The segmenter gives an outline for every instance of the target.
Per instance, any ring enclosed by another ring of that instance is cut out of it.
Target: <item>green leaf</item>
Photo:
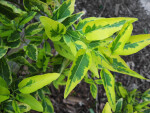
[[[53,81],[57,79],[60,75],[59,73],[48,73],[46,74],[33,76],[28,78],[26,78],[23,80],[18,84],[19,90],[21,92],[25,94],[31,93],[49,84]]]
[[[61,22],[64,20],[74,12],[74,10],[75,0],[67,0],[64,2],[63,3],[53,14],[53,18],[52,16],[53,19],[58,21]]]
[[[120,93],[123,98],[125,98],[128,94],[127,90],[122,86],[118,86]]]
[[[0,61],[0,76],[7,82],[7,86],[8,84],[9,86],[12,81],[12,78],[9,66],[7,63],[5,58],[1,58]]]
[[[150,104],[150,101],[147,101],[140,103],[137,105],[135,107],[136,110],[139,111],[144,107],[145,107]]]
[[[46,54],[51,55],[51,48],[50,43],[46,41],[43,46],[44,51],[45,49]]]
[[[7,88],[8,87],[6,82],[0,75],[0,86]]]
[[[18,48],[19,47],[21,43],[20,39],[17,40],[13,42],[8,42],[7,39],[4,39],[3,41],[3,45],[9,48]]]
[[[41,22],[34,22],[36,23],[32,23],[28,25],[25,29],[25,34],[26,38],[31,39],[33,38],[27,38],[32,36],[36,34],[37,34],[43,30],[43,28],[41,24],[39,23]],[[36,37],[37,36],[33,37],[36,38]]]
[[[70,48],[71,47],[68,47],[66,43],[62,40],[56,42],[54,42],[54,46],[57,52],[62,56],[70,60],[74,60],[75,57],[72,52]]]
[[[0,60],[7,52],[8,48],[4,47],[0,47]]]
[[[89,69],[91,65],[92,61],[92,58],[90,52],[87,51],[83,49],[82,49],[78,51],[74,61],[73,62],[72,66],[70,70],[70,74],[68,75],[68,79],[66,85],[65,93],[64,94],[64,98],[66,98],[70,92],[74,89],[77,84],[82,80]]]
[[[17,95],[16,99],[21,102],[29,105],[31,108],[32,109],[36,111],[42,112],[43,110],[43,108],[40,102],[38,101],[32,96],[28,94],[20,94],[18,95]]]
[[[37,60],[38,51],[36,46],[34,45],[28,45],[25,50],[28,57],[31,59],[35,61]]]
[[[59,85],[66,85],[66,81],[64,81],[65,77],[65,75],[62,75],[61,73],[61,75],[57,80],[53,81],[53,84],[56,89],[59,89]]]
[[[4,15],[0,13],[0,22],[5,25],[7,26],[11,26],[11,21]]]
[[[52,12],[48,5],[48,4],[45,3],[39,0],[25,0],[23,1],[25,9],[28,11],[37,11],[37,12],[41,11],[45,13],[50,17],[52,16]]]
[[[123,49],[123,50],[118,52],[119,55],[130,55],[135,53],[139,51],[145,47],[150,44],[150,34],[142,34],[140,35],[134,35],[129,38],[129,39],[126,43]]]
[[[97,89],[98,91],[96,84],[91,84],[90,87],[90,91],[94,99],[96,99],[97,93]]]
[[[1,35],[0,36],[3,37],[9,37],[11,34],[12,33],[15,31],[9,26],[5,26],[1,24],[0,25],[0,33]]]
[[[9,92],[8,88],[1,86],[0,87],[0,95],[2,95],[6,96],[10,94],[10,90]]]
[[[14,100],[12,102],[12,106],[15,112],[16,113],[21,113],[17,102]]]
[[[9,97],[8,95],[0,95],[0,103],[10,98]]]
[[[102,112],[103,113],[112,113],[111,110],[111,108],[108,102],[105,104],[105,106]]]
[[[95,82],[96,84],[101,85],[103,84],[102,80],[100,79],[96,79]]]
[[[120,30],[124,24],[128,21],[133,22],[137,20],[136,18],[129,18],[120,17],[116,18],[104,18],[89,22],[83,27],[83,32],[85,35],[87,40],[93,41],[94,40],[102,40],[107,38],[114,34],[116,32]]]
[[[106,92],[106,95],[108,99],[108,101],[113,111],[115,111],[116,107],[116,101],[115,92],[114,85],[115,81],[113,75],[106,69],[102,69],[100,74],[101,76],[101,80],[102,78],[104,88]]]
[[[111,44],[111,47],[110,47],[112,54],[116,54],[123,50],[123,48],[128,39],[130,38],[133,28],[132,24],[129,22],[125,23],[124,25],[115,39]]]
[[[20,36],[20,32],[16,31],[14,31],[7,39],[8,42],[14,42],[20,39],[21,37]]]
[[[149,89],[145,91],[142,95],[143,100],[148,101],[150,101],[150,89]]]
[[[70,26],[80,18],[84,13],[85,12],[81,12],[74,14],[64,20],[62,23],[63,24],[68,28]]]
[[[117,101],[116,105],[116,109],[115,112],[121,112],[123,105],[123,98],[121,98]]]
[[[133,106],[131,104],[127,104],[125,113],[133,113]]]
[[[45,30],[46,33],[49,38],[53,41],[59,41],[61,38],[66,32],[66,28],[63,24],[53,20],[47,17],[43,16],[42,17],[41,15],[40,20],[44,26]]]
[[[9,2],[4,0],[1,0],[0,3],[0,9],[1,13],[5,15],[6,17],[10,19],[14,19],[14,18],[19,16],[25,13],[25,12],[18,8],[16,6]]]
[[[22,18],[19,24],[19,25],[23,25],[27,23],[33,19],[36,14],[36,12],[32,11],[30,12],[23,15],[22,14]]]

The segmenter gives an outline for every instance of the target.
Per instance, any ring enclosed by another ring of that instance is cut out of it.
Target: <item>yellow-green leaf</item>
[[[123,48],[125,44],[131,35],[133,28],[132,24],[129,22],[125,23],[124,25],[115,39],[110,45],[110,47],[112,54],[116,54],[123,50]]]
[[[126,109],[126,113],[133,113],[133,106],[131,104],[127,104]]]
[[[91,84],[90,87],[90,91],[94,99],[96,99],[97,93],[97,89],[98,91],[96,84]]]
[[[54,42],[54,46],[57,52],[62,56],[68,59],[73,60],[74,60],[75,57],[71,50],[70,46],[69,48],[68,46],[63,40],[59,40],[61,41]]]
[[[19,102],[18,104],[19,110],[20,108],[21,113],[23,113],[27,112],[31,110],[31,108],[28,104],[22,103]]]
[[[17,101],[13,100],[12,102],[12,106],[15,112],[16,113],[21,113],[18,105]]]
[[[7,88],[8,87],[6,82],[0,75],[0,86]]]
[[[31,108],[32,109],[36,111],[42,112],[43,110],[43,108],[40,102],[38,101],[32,96],[28,94],[20,94],[16,96],[16,99],[21,102],[29,105]]]
[[[146,46],[150,44],[150,34],[143,34],[139,35],[135,35],[131,36],[127,42],[126,43],[123,49],[123,50],[118,52],[119,55],[130,55],[135,53],[139,51],[145,47]]]
[[[77,50],[75,45],[70,36],[66,34],[66,35],[63,36],[64,42],[67,44],[74,56],[76,56]]]
[[[115,112],[121,112],[123,105],[123,98],[121,98],[117,101],[116,105],[116,109]]]
[[[0,103],[10,98],[9,97],[8,95],[0,95]]]
[[[42,17],[41,15],[40,20],[44,26],[45,27],[45,31],[48,37],[53,41],[59,41],[61,38],[66,32],[66,28],[63,24],[53,20],[47,17],[43,16]]]
[[[108,101],[113,111],[115,111],[116,107],[116,102],[115,91],[114,87],[115,81],[113,75],[106,69],[102,69],[100,74],[101,76],[101,80],[102,78],[104,88],[106,92],[106,95],[108,99]]]
[[[0,95],[9,95],[10,94],[10,90],[9,92],[8,88],[1,86],[0,87]]]
[[[54,13],[52,18],[55,20],[60,21],[58,22],[62,22],[64,20],[74,12],[74,10],[75,0],[67,0],[64,2],[63,3]]]
[[[105,106],[102,112],[103,113],[112,113],[111,108],[108,102],[105,104]]]
[[[141,103],[140,102],[137,106],[136,104],[135,108],[138,112],[139,111],[144,107],[145,107],[150,104],[150,101],[145,101]]]
[[[127,90],[122,86],[118,86],[121,96],[124,98],[128,95]]]
[[[119,17],[117,18],[104,18],[89,22],[83,27],[83,32],[85,35],[87,40],[92,40],[90,41],[97,40],[102,40],[109,37],[115,33],[115,32],[119,31],[126,22],[129,21],[133,22],[137,20],[136,18],[131,18]]]
[[[65,92],[64,97],[65,99],[69,94],[76,86],[84,77],[87,72],[89,69],[91,65],[92,61],[91,55],[90,52],[87,51],[83,49],[80,49],[77,53],[77,54],[74,61],[73,62],[72,66],[70,70],[70,72],[68,76],[68,80],[67,80]]]
[[[23,80],[18,84],[19,90],[21,92],[25,94],[31,93],[49,84],[54,80],[56,80],[59,76],[61,74],[57,73],[48,73],[46,74],[33,76],[28,78],[26,78]]]

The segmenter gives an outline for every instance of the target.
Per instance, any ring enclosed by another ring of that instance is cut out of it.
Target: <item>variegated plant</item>
[[[4,1],[0,1],[1,8],[6,10],[9,14],[0,13],[0,91],[0,104],[6,105],[4,104],[12,105],[13,110],[7,106],[3,106],[0,110],[2,109],[6,112],[11,112],[20,113],[29,111],[31,109],[41,112],[48,113],[52,113],[54,112],[52,104],[49,98],[44,94],[49,94],[49,92],[45,86],[52,82],[57,90],[59,85],[66,85],[64,96],[65,99],[83,78],[85,82],[90,83],[90,90],[93,97],[96,98],[97,94],[97,85],[103,85],[109,102],[104,107],[103,113],[111,113],[111,109],[115,112],[118,108],[118,104],[121,100],[116,101],[115,86],[115,80],[113,75],[110,71],[116,72],[132,76],[141,79],[147,79],[130,69],[120,55],[130,55],[139,51],[150,44],[150,34],[132,35],[133,28],[132,23],[138,20],[136,18],[122,17],[110,18],[92,17],[86,18],[82,20],[81,17],[85,12],[81,12],[73,14],[74,8],[75,0],[67,0],[60,4],[60,0],[46,0],[46,2],[39,0],[24,0],[23,3],[25,11],[18,8],[10,2]],[[15,68],[11,68],[15,63],[23,73],[27,71],[20,68],[22,65],[28,67],[27,76],[21,76],[18,80],[18,69],[16,73]],[[54,49],[59,53],[56,55],[51,54],[51,47],[49,43],[50,39],[54,46]],[[42,104],[32,96],[37,96],[41,100]],[[36,22],[29,24],[29,22],[34,18]],[[25,106],[25,109],[21,109],[21,105]],[[68,70],[67,66],[71,66],[72,67]],[[61,66],[58,70],[57,66]],[[63,80],[67,77],[67,81]],[[88,74],[90,70],[91,74]],[[23,36],[20,34],[24,33]]]

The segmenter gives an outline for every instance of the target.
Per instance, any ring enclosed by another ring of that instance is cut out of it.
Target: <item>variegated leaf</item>
[[[6,47],[0,47],[0,60],[7,52],[8,48]]]
[[[53,15],[52,19],[56,20],[60,22],[61,22],[71,15],[74,11],[74,8],[75,0],[67,0],[64,2],[63,3],[53,14]]]
[[[15,112],[16,113],[21,113],[18,105],[17,101],[13,100],[12,102],[12,106]]]
[[[44,26],[45,27],[45,31],[48,37],[53,41],[59,41],[61,38],[66,32],[66,28],[63,24],[53,20],[47,17],[43,16],[42,17],[41,15],[40,20]]]
[[[124,24],[128,21],[133,22],[137,20],[136,18],[129,18],[120,17],[116,18],[106,18],[100,19],[93,21],[87,23],[83,28],[83,32],[85,35],[87,40],[93,41],[96,40],[102,40],[109,37],[115,33],[116,32],[120,30]]]
[[[20,94],[16,96],[16,98],[18,101],[29,105],[31,108],[32,109],[36,111],[42,112],[43,110],[43,108],[40,102],[38,101],[32,96],[28,94]]]
[[[0,76],[7,82],[7,86],[8,84],[9,86],[12,81],[12,78],[9,66],[7,63],[6,59],[5,58],[1,58],[0,61]]]
[[[127,42],[126,43],[123,49],[123,50],[118,52],[119,55],[130,55],[135,53],[139,51],[145,47],[146,46],[150,44],[150,34],[143,34],[139,35],[135,35],[131,36]]]
[[[142,99],[145,101],[150,101],[150,87],[149,89],[145,91],[142,95]]]
[[[49,84],[54,80],[56,80],[59,76],[61,74],[57,73],[48,73],[46,74],[33,76],[28,78],[26,78],[23,80],[18,84],[19,90],[21,92],[25,94],[28,94],[33,92]]]
[[[114,87],[115,81],[113,75],[106,69],[102,69],[100,74],[101,76],[101,80],[102,78],[104,88],[106,92],[106,95],[108,99],[108,101],[113,111],[115,111],[116,107],[116,102],[115,91]]]
[[[5,25],[7,26],[11,26],[11,21],[4,15],[0,13],[0,22]]]
[[[70,48],[71,47],[67,47],[69,46],[61,39],[60,41],[54,42],[54,46],[57,52],[62,56],[68,59],[73,60],[74,60],[75,57]]]
[[[105,104],[105,106],[102,112],[103,113],[112,113],[111,110],[111,108],[108,102]]]
[[[91,84],[90,87],[90,91],[94,99],[96,99],[98,89],[97,88],[96,84]]]
[[[99,59],[97,63],[98,63],[97,66],[98,64],[98,68],[101,68],[99,69],[103,68],[103,67],[115,72],[126,74],[137,78],[144,79],[145,79],[144,77],[137,73],[131,70],[125,62],[120,56],[116,55],[111,55],[111,51],[110,50],[106,48],[101,48],[100,46],[99,51],[101,51],[107,60],[108,62],[105,61],[99,57]]]
[[[24,2],[23,0],[24,6],[27,11],[32,11],[30,10],[35,11],[40,11],[45,12],[50,18],[52,16],[52,12],[48,5],[48,4],[45,3],[40,0],[24,0]]]
[[[89,69],[91,65],[92,61],[91,55],[90,52],[87,51],[83,49],[80,49],[77,53],[77,54],[74,61],[73,62],[72,66],[70,70],[70,75],[69,73],[68,78],[65,91],[64,98],[66,98],[69,94],[76,86],[84,77],[87,72]]]
[[[16,31],[14,31],[7,39],[8,42],[14,42],[20,39],[21,37],[20,36],[20,32]]]
[[[76,30],[82,34],[83,34],[82,30],[86,23],[87,23],[91,21],[97,20],[99,18],[93,17],[88,17],[90,18],[86,18],[82,20],[77,24],[76,29]]]
[[[9,48],[18,48],[19,47],[21,43],[20,39],[17,40],[13,42],[8,42],[7,39],[4,39],[3,42],[4,46],[8,47]]]
[[[129,22],[125,23],[124,25],[115,39],[110,45],[110,47],[112,54],[116,54],[123,50],[123,48],[125,44],[131,35],[133,28],[132,24]]]
[[[77,50],[75,44],[69,35],[68,36],[67,34],[63,36],[64,42],[67,44],[74,56],[76,56]]]
[[[20,108],[21,113],[23,113],[27,112],[31,110],[31,107],[27,104],[19,102],[18,104],[19,110]]]
[[[123,105],[123,98],[121,98],[117,101],[116,105],[116,109],[115,112],[121,112]]]
[[[36,23],[32,23],[28,25],[25,29],[25,34],[26,38],[28,35],[30,37],[36,34],[37,34],[42,31],[43,28],[39,22],[34,22]]]
[[[80,18],[84,13],[85,12],[81,12],[74,14],[64,20],[62,23],[63,24],[68,28],[70,26]]]

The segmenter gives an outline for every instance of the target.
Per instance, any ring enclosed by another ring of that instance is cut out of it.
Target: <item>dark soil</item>
[[[75,12],[86,11],[86,13],[83,17],[83,18],[90,17],[135,17],[139,19],[140,20],[134,23],[134,27],[133,34],[139,34],[150,33],[150,16],[147,15],[145,10],[141,6],[139,0],[76,0],[76,3]],[[54,109],[56,113],[94,113],[89,111],[92,109],[96,113],[101,113],[106,101],[107,101],[106,95],[103,87],[99,85],[98,88],[98,96],[96,100],[91,97],[89,85],[83,82],[81,82],[73,91],[67,99],[63,99],[64,87],[60,87],[60,90],[56,90],[55,88],[51,87],[52,94],[51,96],[51,100],[54,106]],[[127,62],[131,69],[144,76],[145,77],[150,79],[150,46],[147,46],[147,47],[135,54],[128,56],[123,56],[123,59]],[[150,81],[148,81],[142,80],[125,75],[117,74],[116,79],[116,81],[118,81],[122,82],[125,87],[129,90],[132,90],[136,88],[140,91],[143,92],[149,88],[150,88]]]

